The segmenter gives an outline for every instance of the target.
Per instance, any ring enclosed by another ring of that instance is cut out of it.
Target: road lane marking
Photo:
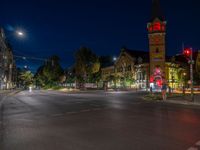
[[[65,114],[77,114],[79,112],[68,112]]]
[[[84,109],[86,110],[82,110],[79,112],[88,112],[92,110],[89,109]]]
[[[54,114],[51,116],[55,117],[62,116],[64,114]]]
[[[34,122],[34,120],[22,118],[18,118],[20,119],[14,119],[15,121],[19,121],[22,122],[20,121],[27,122]],[[3,124],[3,123],[2,122],[2,124]]]
[[[131,103],[133,105],[137,105],[142,103],[140,102],[135,102]]]
[[[103,109],[101,108],[94,108],[93,110],[95,111]]]
[[[187,150],[198,150],[198,148],[192,147],[191,147]]]
[[[195,144],[198,146],[200,146],[200,141],[199,141]]]
[[[101,105],[95,104],[90,104],[90,105],[95,107],[99,107]]]

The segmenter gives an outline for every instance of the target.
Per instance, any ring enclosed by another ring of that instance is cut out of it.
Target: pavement
[[[22,92],[7,96],[4,101],[0,110],[0,150],[53,150],[57,149],[62,150],[193,150],[200,148],[200,107],[188,105],[180,105],[169,103],[148,102],[143,100],[144,93],[130,92],[98,92],[72,93],[64,93],[53,91],[35,91],[31,92],[23,91]]]
[[[20,91],[18,90],[0,90],[0,108],[2,104],[5,99],[5,97],[11,94],[14,94]]]
[[[191,96],[189,95],[185,96],[181,96],[172,98],[169,98],[165,101],[163,102],[168,103],[172,103],[176,104],[187,105],[200,106],[200,94],[196,94],[195,96],[194,94],[194,99],[193,103],[191,100]]]

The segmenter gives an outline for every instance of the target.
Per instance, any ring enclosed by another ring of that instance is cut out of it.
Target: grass
[[[146,95],[143,97],[145,100],[153,101],[157,101],[162,100],[162,94],[160,93],[156,93],[150,94],[150,93]],[[182,97],[185,95],[181,94],[173,93],[174,94],[169,94],[171,95],[167,94],[167,98],[173,98]]]

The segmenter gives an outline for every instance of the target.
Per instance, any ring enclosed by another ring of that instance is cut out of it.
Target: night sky
[[[121,47],[125,46],[130,49],[148,51],[148,43],[146,27],[147,23],[151,16],[151,6],[152,0],[67,0],[1,0],[0,19],[0,25],[5,28],[5,32],[13,47],[15,55],[28,56],[43,58],[47,58],[53,54],[57,54],[61,59],[62,66],[66,68],[72,65],[74,61],[73,57],[75,50],[82,46],[89,46],[93,51],[99,55],[109,55],[116,56],[119,54]],[[167,52],[169,56],[177,53],[181,53],[182,43],[184,42],[186,46],[191,46],[195,50],[200,49],[200,4],[199,0],[161,0],[161,3],[164,14],[167,21]],[[28,65],[31,70],[36,70],[38,66],[42,64],[42,61],[22,60],[17,59],[18,66]],[[15,29],[20,29],[26,32],[26,36],[23,38],[16,37],[14,33]]]

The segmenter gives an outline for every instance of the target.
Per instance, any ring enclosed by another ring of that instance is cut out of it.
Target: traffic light
[[[157,84],[160,88],[162,85],[162,80],[158,80],[157,83]]]
[[[150,83],[153,83],[154,82],[154,78],[152,77],[150,77]]]
[[[192,52],[190,48],[188,48],[184,50],[184,55],[187,57],[191,56],[191,52]]]

